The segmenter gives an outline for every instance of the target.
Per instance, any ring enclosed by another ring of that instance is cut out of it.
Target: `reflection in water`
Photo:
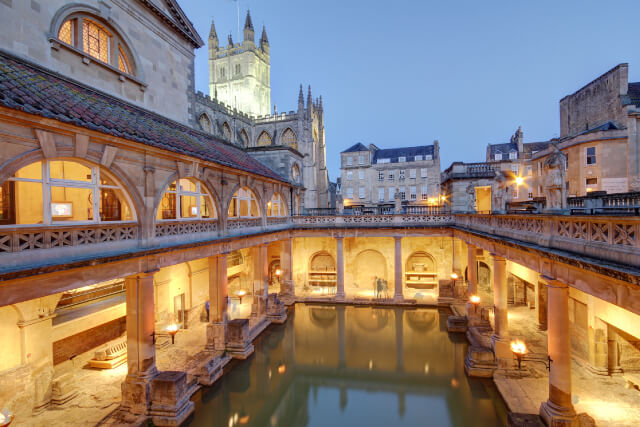
[[[465,374],[463,365],[467,347],[463,336],[449,335],[446,331],[446,313],[433,309],[408,310],[342,306],[322,307],[298,304],[285,325],[273,326],[255,343],[256,351],[249,360],[235,363],[227,374],[212,387],[204,390],[195,396],[196,406],[195,416],[189,421],[189,426],[345,426],[358,425],[381,426],[422,425],[445,426],[501,426],[503,409],[490,382],[469,379]]]

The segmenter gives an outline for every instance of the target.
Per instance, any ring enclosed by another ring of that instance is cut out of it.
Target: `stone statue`
[[[553,151],[544,162],[544,191],[546,199],[546,206],[545,211],[561,211],[566,209],[565,167],[566,157],[558,148],[556,144],[552,144],[551,147]]]
[[[340,194],[336,196],[336,210],[339,215],[343,214],[344,210],[344,200],[342,195]]]
[[[496,175],[492,184],[491,192],[492,196],[492,213],[505,213],[505,207],[507,187],[506,177],[502,171],[496,171]]]
[[[466,191],[466,211],[469,212],[474,212],[476,211],[475,200],[475,188],[471,183],[467,186]]]

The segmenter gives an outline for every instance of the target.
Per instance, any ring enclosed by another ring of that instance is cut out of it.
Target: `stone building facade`
[[[438,140],[431,145],[389,149],[381,149],[372,144],[367,147],[359,142],[341,153],[341,193],[345,206],[370,206],[390,204],[394,204],[397,193],[402,203],[440,205],[440,170],[439,147]]]

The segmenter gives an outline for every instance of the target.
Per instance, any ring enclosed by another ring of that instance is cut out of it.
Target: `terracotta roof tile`
[[[281,176],[249,155],[241,149],[209,135],[85,86],[60,77],[39,67],[0,52],[0,104],[10,108],[72,124],[92,130],[138,142],[147,145],[190,156],[266,177],[283,181]]]

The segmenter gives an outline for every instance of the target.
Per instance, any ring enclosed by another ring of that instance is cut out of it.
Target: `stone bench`
[[[115,343],[102,350],[96,351],[93,359],[89,360],[89,367],[101,369],[112,369],[119,366],[127,361],[127,344],[126,339]]]

